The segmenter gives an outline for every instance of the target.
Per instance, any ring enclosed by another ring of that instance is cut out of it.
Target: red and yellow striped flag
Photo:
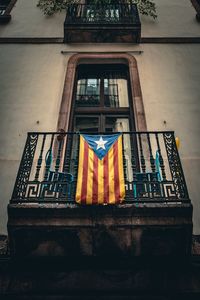
[[[122,202],[125,196],[124,172],[123,167],[122,144],[122,134],[115,134],[111,135],[104,135],[100,136],[96,135],[80,135],[79,161],[76,194],[76,202],[82,204],[113,204]]]

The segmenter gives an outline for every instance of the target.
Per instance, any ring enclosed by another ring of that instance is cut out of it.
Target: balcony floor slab
[[[191,251],[192,225],[192,208],[191,204],[161,204],[157,205],[153,204],[136,206],[136,204],[131,204],[99,206],[79,206],[75,204],[10,204],[8,207],[8,216],[9,214],[8,226],[11,254],[15,256],[35,257],[46,256],[91,257],[104,257],[108,258],[145,256],[149,257],[158,256],[170,256],[185,257],[190,255]]]

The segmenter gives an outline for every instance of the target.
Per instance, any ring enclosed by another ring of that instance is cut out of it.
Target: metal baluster
[[[129,22],[130,22],[130,18],[132,18],[132,15],[130,13],[130,7],[127,3],[125,6],[125,12],[124,19],[126,23]]]
[[[127,5],[123,5],[122,3],[123,11],[123,22],[126,22],[127,18],[127,12],[128,6]]]
[[[124,136],[122,133],[122,149],[123,161],[124,175],[124,179],[126,183],[127,180],[127,164],[125,156],[124,143]]]
[[[46,134],[44,134],[43,137],[42,144],[39,157],[37,163],[35,177],[35,181],[38,181],[39,177],[39,175],[42,163],[43,155],[44,147],[46,139]]]
[[[82,6],[81,23],[82,22],[84,23],[87,22],[87,18],[88,6]]]
[[[75,153],[75,158],[73,167],[74,177],[74,182],[72,186],[71,199],[73,200],[75,199],[76,187],[77,180],[78,174],[78,168],[79,154],[80,138],[79,134],[75,134],[74,136],[73,134],[73,139],[76,139],[77,143],[76,144],[77,146],[75,150],[74,148],[74,150],[76,154]]]
[[[71,153],[73,151],[72,146],[72,141],[73,135],[70,134],[68,135],[69,134],[65,135],[65,139],[63,142],[64,156],[64,160],[62,168],[62,172],[65,174],[70,173],[72,173],[73,176],[73,174],[70,169],[71,167],[72,162]],[[73,199],[72,196],[73,183],[69,182],[65,182],[64,185],[65,190],[66,188],[67,194],[67,200],[69,201]]]
[[[113,10],[112,8],[113,12],[113,21],[116,22],[118,21],[118,6],[117,5],[113,5]]]
[[[55,171],[57,174],[60,168],[61,156],[62,147],[63,143],[63,137],[64,136],[60,135],[57,137],[59,146],[58,147],[58,151],[56,161],[55,167]]]
[[[84,21],[85,20],[84,17],[85,19],[84,12],[85,8],[87,12],[87,5],[86,7],[82,4],[80,4],[81,11],[80,14],[80,19]]]
[[[67,135],[66,138],[66,144],[64,157],[63,172],[67,173],[68,172],[69,174],[70,170],[71,154],[72,148],[72,143],[73,135]]]
[[[158,133],[156,133],[156,137],[157,147],[158,151],[157,149],[159,156],[159,162],[161,170],[163,181],[167,180],[166,179],[165,167],[164,162],[162,155],[162,152],[161,152],[159,140]]]
[[[140,158],[140,165],[143,173],[146,173],[146,168],[145,159],[143,154],[143,150],[141,137],[141,133],[138,133],[139,141]]]
[[[122,14],[122,8],[121,10],[122,6],[123,5],[118,5],[118,10],[119,22],[121,22]]]
[[[77,179],[78,173],[78,169],[79,153],[79,142],[80,144],[79,134],[75,134],[77,135],[73,135],[73,139],[74,137],[77,141],[77,146],[75,150],[75,159],[73,169],[74,167],[74,177],[76,181]]]
[[[105,9],[106,13],[105,16],[105,20],[106,22],[110,22],[112,19],[112,12],[111,14],[112,6],[110,5],[108,6],[106,6]],[[102,17],[103,15],[103,9],[102,11]]]
[[[54,138],[54,134],[52,134],[51,139],[50,147],[48,151],[49,151],[48,155],[50,156],[46,159],[45,157],[45,170],[44,181],[47,181],[48,177],[48,174],[51,166],[52,160],[52,149]]]
[[[135,199],[137,196],[137,184],[136,180],[137,182],[136,173],[137,171],[136,158],[134,154],[134,145],[137,145],[137,136],[136,134],[132,134],[131,145],[131,159],[133,180],[133,194]]]
[[[73,16],[76,21],[78,17],[78,8],[79,8],[78,4],[76,4],[74,5],[74,9]]]
[[[129,21],[132,22],[133,22],[133,19],[135,19],[135,13],[136,13],[134,4],[132,3],[131,2],[129,9]]]
[[[154,157],[153,157],[151,144],[150,135],[151,134],[147,133],[147,138],[149,150],[150,156],[150,164],[152,172],[155,173],[156,170]]]
[[[102,20],[106,21],[107,17],[106,15],[108,11],[108,15],[109,14],[109,10],[106,10],[106,6],[102,5],[100,5],[99,12],[99,18],[100,16],[99,20],[101,23]],[[109,19],[109,15],[108,16]]]

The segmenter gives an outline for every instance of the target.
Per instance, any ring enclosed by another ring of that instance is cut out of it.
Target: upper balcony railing
[[[197,13],[196,16],[197,21],[200,22],[200,0],[191,0],[191,2],[195,9]]]
[[[6,23],[10,21],[11,17],[10,14],[8,13],[10,13],[10,9],[9,8],[11,0],[0,0],[0,24],[2,23]],[[9,10],[9,12],[7,11]]]
[[[75,3],[68,6],[66,13],[66,18],[64,24],[64,39],[65,43],[72,42],[124,42],[139,43],[141,34],[141,25],[138,10],[135,4],[130,2],[125,4],[120,1],[116,1],[116,3],[112,4],[105,4],[101,3],[100,5],[88,4],[79,4]]]
[[[67,7],[67,13],[65,22],[69,24],[103,24],[107,23],[112,24],[131,24],[136,23],[134,24],[140,23],[139,17],[136,4],[131,3],[127,4],[121,3],[116,1],[116,4],[103,4],[99,5],[89,4],[73,4]]]
[[[123,160],[125,179],[125,191],[126,189],[125,203],[178,203],[189,202],[189,198],[182,168],[173,132],[123,132]],[[35,133],[28,133],[28,135],[12,196],[11,203],[47,203],[51,202],[62,203],[73,203],[75,200],[75,195],[77,180],[78,161],[79,149],[79,133]]]
[[[0,15],[3,15],[4,14],[6,10],[6,6],[2,5],[0,5]]]

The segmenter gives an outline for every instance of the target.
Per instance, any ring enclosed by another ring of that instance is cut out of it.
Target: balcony
[[[51,255],[49,251],[53,249],[54,255],[69,256],[117,256],[125,256],[129,257],[145,255],[150,256],[162,255],[167,256],[186,256],[190,254],[192,227],[192,208],[189,198],[182,168],[173,132],[123,132],[123,161],[125,180],[125,188],[126,194],[125,199],[121,204],[113,205],[106,202],[102,205],[80,205],[75,202],[75,195],[77,180],[79,145],[79,133],[54,133],[29,133],[27,139],[17,177],[11,201],[8,207],[8,225],[11,253],[18,256],[46,256]]]
[[[191,0],[191,2],[195,9],[197,13],[196,16],[197,21],[200,22],[200,0]]]
[[[136,4],[131,3],[127,4],[121,3],[116,1],[116,4],[103,4],[99,5],[85,4],[74,4],[70,5],[67,9],[66,18],[64,24],[64,43],[99,42],[109,42],[107,43],[115,42],[138,43],[140,42],[141,32],[141,26],[138,12]]]
[[[8,9],[11,1],[9,0],[0,0],[0,24],[4,24],[9,22],[11,20],[11,16],[8,12]]]

